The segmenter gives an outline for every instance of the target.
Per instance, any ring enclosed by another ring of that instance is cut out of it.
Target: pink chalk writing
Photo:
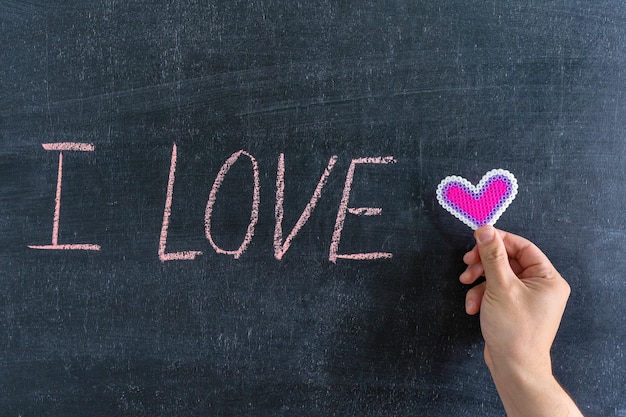
[[[166,199],[162,224],[159,242],[158,254],[159,258],[162,262],[174,260],[192,260],[203,253],[200,251],[187,251],[170,253],[166,253],[166,249],[170,216],[173,197],[173,190],[175,179],[175,175],[177,159],[177,147],[175,143],[173,145],[171,159],[166,195]]]
[[[239,150],[231,155],[223,164],[216,176],[209,194],[204,215],[205,236],[216,253],[239,259],[245,252],[253,239],[259,215],[261,189],[259,165],[254,156],[244,150]],[[213,213],[219,192],[230,169],[244,155],[251,163],[253,178],[252,203],[249,221],[242,241],[238,248],[226,249],[219,246],[214,239]],[[286,238],[283,233],[285,192],[285,154],[279,153],[276,175],[276,187],[274,213],[275,221],[273,241],[274,257],[278,260],[282,260],[298,234],[307,223],[322,196],[322,192],[330,177],[338,159],[337,155],[331,156],[309,200]],[[382,207],[349,207],[356,166],[363,164],[389,164],[397,162],[392,156],[355,159],[351,160],[347,173],[333,231],[328,258],[330,262],[336,263],[337,259],[360,260],[387,259],[394,257],[390,252],[339,253],[339,246],[347,214],[359,216],[382,216]],[[73,142],[43,143],[44,150],[59,152],[59,159],[51,242],[45,245],[28,245],[31,249],[101,251],[100,244],[61,244],[59,240],[64,152],[93,152],[95,148],[94,144]],[[158,243],[158,259],[163,262],[170,261],[193,260],[205,252],[199,250],[191,250],[167,252],[168,234],[172,217],[174,189],[178,156],[177,144],[173,143],[171,155],[162,221]]]
[[[318,201],[321,196],[322,190],[326,183],[337,160],[336,154],[330,158],[329,162],[316,187],[311,198],[291,231],[283,243],[282,237],[283,233],[282,227],[284,212],[284,195],[285,179],[284,181],[285,169],[284,155],[282,152],[279,156],[276,184],[275,224],[274,241],[274,252],[276,260],[281,260],[289,248],[293,239],[308,220]]]
[[[350,165],[347,173],[341,201],[337,215],[329,253],[329,260],[334,263],[339,259],[364,260],[369,260],[385,258],[391,258],[393,255],[387,252],[374,252],[364,253],[342,254],[338,254],[339,245],[345,221],[346,212],[357,215],[373,216],[382,214],[382,209],[365,207],[361,208],[349,208],[348,206],[355,170],[357,164],[388,164],[397,162],[391,155],[386,157],[353,159]]]
[[[59,159],[56,190],[51,243],[50,245],[29,245],[28,247],[33,249],[52,250],[84,250],[99,251],[101,247],[95,244],[59,244],[59,230],[60,220],[61,198],[63,171],[63,151],[78,151],[89,152],[94,151],[95,147],[91,144],[83,143],[66,142],[62,143],[46,143],[41,146],[46,150],[59,151]]]
[[[244,253],[252,239],[254,234],[255,226],[258,220],[258,213],[260,201],[260,175],[257,161],[252,155],[245,151],[241,150],[231,155],[222,166],[216,177],[208,199],[205,214],[205,234],[211,245],[217,253],[232,255],[236,260]],[[253,180],[254,182],[252,207],[250,219],[244,239],[238,249],[234,250],[226,250],[219,247],[213,240],[211,228],[211,218],[218,191],[232,165],[238,160],[241,155],[245,155],[250,159],[253,169]]]
[[[59,143],[46,143],[41,146],[46,150],[57,151],[76,151],[91,152],[95,150],[95,146],[92,144],[86,143],[64,142]]]
[[[349,207],[348,209],[348,213],[359,216],[370,216],[381,215],[382,213],[382,209],[380,208],[372,208],[368,207],[354,208]]]

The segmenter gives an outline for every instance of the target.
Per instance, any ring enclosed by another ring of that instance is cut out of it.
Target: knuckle
[[[558,272],[554,271],[554,273],[550,275],[551,280],[556,291],[565,299],[569,298],[571,291],[571,286]]]
[[[563,294],[568,298],[571,293],[571,287],[567,281],[565,279],[561,278],[560,281]]]

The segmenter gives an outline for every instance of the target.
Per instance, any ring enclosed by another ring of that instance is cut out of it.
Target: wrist
[[[502,401],[508,417],[527,416],[531,415],[537,417],[577,416],[581,414],[553,375],[551,369],[543,366],[535,368],[507,366],[498,368],[491,366],[490,370],[495,384]]]
[[[514,355],[509,354],[506,358],[493,359],[491,356],[486,359],[486,363],[495,383],[506,381],[507,385],[512,384],[523,388],[535,381],[540,382],[554,379],[550,355],[541,355],[535,356],[531,361],[515,359]]]

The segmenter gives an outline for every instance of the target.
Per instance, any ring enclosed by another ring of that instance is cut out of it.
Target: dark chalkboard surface
[[[489,170],[497,167],[513,172],[520,183],[517,197],[497,225],[532,239],[547,253],[572,286],[572,296],[554,348],[555,373],[588,416],[626,417],[626,1],[219,1],[187,0],[149,2],[12,0],[0,4],[0,416],[496,416],[504,414],[483,359],[478,319],[464,314],[465,287],[458,282],[462,254],[473,245],[471,230],[437,205],[435,191],[440,179],[456,173],[475,183]]]

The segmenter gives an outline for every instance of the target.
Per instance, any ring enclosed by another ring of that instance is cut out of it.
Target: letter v
[[[329,160],[328,164],[317,185],[310,200],[293,228],[283,243],[283,236],[282,223],[284,215],[284,178],[285,170],[284,153],[279,154],[276,184],[275,224],[274,241],[274,255],[277,260],[281,260],[289,248],[293,239],[308,220],[318,201],[321,196],[322,190],[326,183],[337,160],[337,155],[333,155]]]

